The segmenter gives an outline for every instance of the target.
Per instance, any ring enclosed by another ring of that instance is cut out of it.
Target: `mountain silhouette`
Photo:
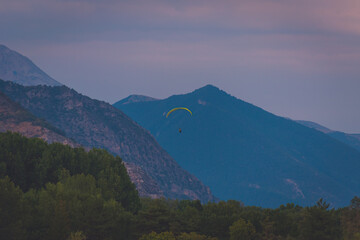
[[[253,105],[236,98],[210,84],[187,94],[177,95],[161,100],[122,104],[121,101],[114,104],[143,127],[149,130],[161,145],[182,167],[191,172],[212,189],[213,194],[222,199],[232,199],[241,200],[246,204],[267,207],[275,207],[288,202],[304,205],[314,204],[321,196],[335,206],[344,206],[356,195],[360,193],[360,176],[357,172],[360,168],[360,153],[353,148],[319,131],[302,125],[292,120],[277,116]],[[193,112],[192,116],[182,111],[173,112],[167,119],[166,112],[175,107],[187,107]],[[178,131],[180,127],[182,131],[180,135]]]

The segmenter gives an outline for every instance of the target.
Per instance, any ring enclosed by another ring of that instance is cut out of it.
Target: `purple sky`
[[[241,99],[279,115],[295,119],[312,120],[332,129],[360,134],[360,0],[238,0],[234,1],[190,0],[124,0],[0,0],[0,42],[30,58],[41,68],[55,79],[76,90],[91,97],[112,103],[131,94],[143,94],[162,99],[173,94],[186,93],[210,83]]]

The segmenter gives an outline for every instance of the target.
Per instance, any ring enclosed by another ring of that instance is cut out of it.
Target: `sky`
[[[360,133],[360,0],[201,0],[22,0],[0,0],[0,43],[28,57],[51,77],[85,95],[112,103],[133,94],[141,94],[157,98],[165,98],[171,95],[187,93],[208,84],[212,84],[234,96],[278,115],[295,119],[313,121],[332,129],[352,133]]]

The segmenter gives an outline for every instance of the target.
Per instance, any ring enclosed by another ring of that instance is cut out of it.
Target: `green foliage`
[[[149,199],[143,199],[142,204],[142,208],[139,212],[137,216],[137,229],[139,229],[139,236],[149,233],[153,232],[159,233],[168,231],[176,220],[174,210],[171,206],[172,202],[164,199],[157,199],[153,200]]]
[[[17,134],[0,133],[0,239],[55,240],[59,239],[84,240],[120,239],[133,240],[163,239],[170,240],[210,240],[249,239],[278,240],[334,240],[338,239],[351,240],[360,239],[360,198],[354,196],[349,207],[336,210],[330,208],[330,204],[321,199],[313,206],[304,208],[291,204],[283,205],[275,209],[265,209],[257,207],[245,206],[240,202],[231,200],[214,203],[201,204],[200,201],[156,199],[142,198],[141,202],[120,158],[112,156],[103,150],[95,149],[88,152],[81,148],[72,148],[58,144],[48,144],[41,140],[24,138]]]
[[[320,199],[315,206],[311,207],[307,207],[303,212],[303,218],[300,224],[300,230],[301,234],[300,235],[301,239],[308,240],[331,240],[340,239],[341,237],[340,221],[335,212],[334,209],[329,210],[329,206],[331,205],[322,199]]]
[[[194,232],[188,233],[181,233],[180,235],[176,236],[171,232],[160,232],[162,233],[151,232],[151,233],[143,235],[139,240],[217,240],[217,238],[210,237],[204,236],[206,235],[201,235]]]
[[[71,233],[68,239],[69,240],[86,240],[86,236],[80,231],[78,231],[74,233]]]
[[[301,212],[303,209],[302,207],[292,204],[282,205],[276,209],[267,209],[265,214],[266,216],[262,221],[262,239],[276,239],[281,236],[283,239],[290,238],[297,238],[299,234],[298,229],[299,222],[301,221]]]
[[[360,240],[360,198],[356,196],[351,200],[351,203],[349,207],[342,210],[341,216],[341,220],[344,239],[346,240],[350,240],[354,239],[355,240],[359,239]]]
[[[196,204],[200,201],[196,201],[195,206],[193,204],[189,204],[185,207],[181,206],[183,201],[182,201],[178,204],[180,204],[180,208],[177,213],[179,224],[181,227],[178,232],[190,232],[199,231],[200,228],[202,211],[202,206],[200,209]]]
[[[113,199],[105,200],[101,194],[101,189],[97,187],[95,178],[90,175],[81,174],[66,178],[56,184],[48,183],[45,188],[38,191],[29,191],[26,195],[26,199],[33,207],[32,216],[35,216],[33,223],[29,223],[28,229],[33,229],[40,225],[44,230],[32,235],[30,239],[65,239],[73,233],[78,231],[82,232],[91,239],[111,239],[117,236],[121,236],[125,239],[131,236],[130,230],[132,223],[132,214],[124,209],[119,202]]]
[[[19,187],[15,187],[14,183],[12,183],[8,177],[4,177],[6,178],[0,179],[0,239],[26,239],[25,237],[23,216],[25,209],[23,201],[23,193]]]
[[[113,156],[104,150],[96,149],[87,152],[82,148],[72,148],[58,143],[48,144],[42,140],[38,139],[30,139],[23,137],[19,134],[7,132],[8,133],[0,133],[0,172],[1,176],[8,175],[13,182],[20,187],[23,191],[27,191],[32,188],[37,189],[44,187],[46,183],[56,183],[64,177],[79,174],[90,174],[96,178],[96,184],[100,189],[101,193],[106,200],[114,199],[122,204],[125,209],[134,212],[138,210],[140,206],[140,201],[135,186],[131,181],[123,164],[121,158]]]
[[[173,233],[169,232],[165,232],[159,233],[151,232],[150,234],[144,235],[138,240],[176,240],[176,239]]]
[[[201,216],[201,224],[200,222],[201,233],[210,236],[215,236],[221,239],[229,239],[229,228],[234,222],[240,218],[243,211],[243,206],[239,201],[230,200],[226,202],[222,201],[218,203],[209,203],[203,206],[203,210]]]
[[[239,219],[231,225],[229,229],[230,231],[230,240],[251,240],[255,239],[256,235],[256,231],[254,226],[249,222],[244,221],[246,220],[240,219]]]
[[[183,233],[177,237],[177,240],[217,240],[217,238],[212,237],[208,237],[204,235],[198,234],[194,232],[189,232],[191,233]]]

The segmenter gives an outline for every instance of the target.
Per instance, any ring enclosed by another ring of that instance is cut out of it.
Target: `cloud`
[[[182,38],[175,40],[158,40],[116,41],[93,41],[74,43],[41,45],[32,49],[29,55],[42,55],[48,59],[61,58],[100,66],[104,64],[111,66],[124,66],[141,69],[156,69],[160,71],[167,71],[174,70],[181,71],[200,70],[207,72],[244,68],[248,71],[291,71],[295,74],[306,72],[308,74],[345,74],[360,75],[360,71],[356,65],[360,60],[360,44],[349,46],[347,41],[341,41],[336,37],[317,35],[304,35],[268,34],[264,35],[246,35],[235,37],[220,38],[192,41],[187,41]],[[187,34],[187,38],[197,38],[192,36]]]
[[[251,33],[256,34],[264,34],[268,32],[287,33],[295,34],[300,33],[332,33],[356,35],[360,35],[360,3],[356,0],[304,0],[296,1],[274,0],[247,0],[237,1],[233,0],[217,1],[213,0],[175,1],[154,0],[150,1],[139,0],[125,1],[116,1],[112,0],[100,1],[69,0],[65,1],[53,0],[3,0],[0,10],[0,19],[15,25],[20,30],[30,27],[35,30],[38,28],[44,31],[48,30],[52,33],[54,32],[51,28],[57,29],[57,37],[63,34],[81,35],[101,38],[103,34],[120,30],[139,31],[169,31],[198,32],[206,34],[212,33],[233,34]],[[94,36],[94,32],[101,34]]]
[[[360,4],[355,0],[306,0],[296,1],[274,0],[247,0],[237,1],[233,0],[219,1],[212,0],[180,1],[155,0],[151,1],[135,0],[130,1],[100,0],[87,1],[83,0],[3,0],[0,12],[0,20],[5,19],[8,23],[1,26],[6,42],[17,42],[23,46],[31,42],[33,49],[37,44],[39,50],[48,49],[47,52],[56,52],[57,56],[68,54],[75,58],[82,56],[91,62],[93,58],[103,62],[157,68],[164,66],[173,69],[199,68],[204,69],[240,67],[251,69],[285,68],[297,72],[301,71],[330,73],[335,71],[358,73],[355,63],[359,60],[360,38]]]

